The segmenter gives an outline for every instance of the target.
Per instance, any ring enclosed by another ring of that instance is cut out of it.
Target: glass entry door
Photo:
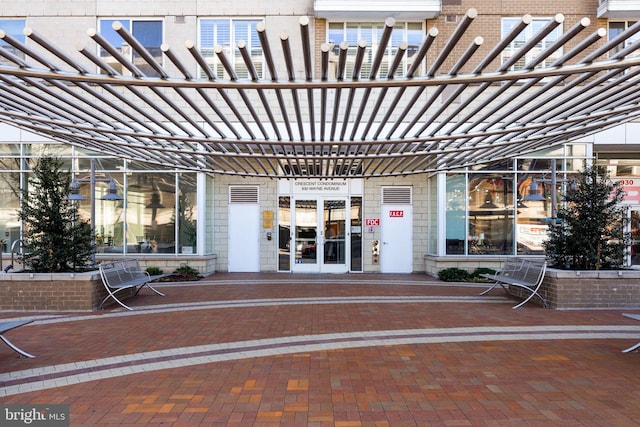
[[[304,200],[295,200],[292,218],[292,239],[294,243],[292,271],[297,272],[347,272],[348,231],[346,227],[349,223],[346,199],[312,199]]]

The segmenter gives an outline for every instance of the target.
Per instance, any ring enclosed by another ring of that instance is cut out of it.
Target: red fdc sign
[[[390,210],[389,212],[389,216],[392,218],[402,218],[404,215],[404,211],[402,210]]]
[[[380,226],[380,218],[366,218],[365,221],[365,226]]]

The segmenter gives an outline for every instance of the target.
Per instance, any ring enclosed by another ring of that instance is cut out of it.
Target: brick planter
[[[0,274],[0,309],[15,311],[95,311],[100,303],[107,294],[101,281],[99,271],[83,273],[58,273],[54,274],[40,273],[20,273]]]
[[[547,269],[544,281],[540,291],[542,295],[546,298],[550,308],[563,310],[576,309],[640,309],[640,270],[625,270],[613,271],[609,270],[591,271],[572,271],[552,269]]]

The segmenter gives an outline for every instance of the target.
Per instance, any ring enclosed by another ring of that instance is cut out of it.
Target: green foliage
[[[470,276],[473,281],[482,281],[489,280],[480,276],[484,274],[491,275],[496,274],[496,270],[489,268],[484,267],[480,267],[475,269],[473,273],[472,272]]]
[[[437,277],[442,281],[451,282],[466,282],[464,281],[473,282],[485,281],[488,279],[479,276],[482,274],[494,274],[497,272],[490,268],[480,267],[476,269],[471,273],[463,269],[454,267],[440,270]]]
[[[196,280],[200,279],[200,275],[198,271],[194,268],[187,265],[185,265],[177,268],[173,273],[174,275],[179,276],[179,280]]]
[[[568,189],[564,197],[565,207],[560,208],[557,213],[558,222],[549,226],[549,239],[543,244],[551,267],[563,269],[582,270],[615,269],[623,267],[627,248],[630,240],[629,234],[624,231],[627,220],[625,208],[621,205],[624,195],[621,185],[610,180],[606,168],[601,166],[591,166],[584,169],[577,178],[576,185]]]
[[[77,206],[67,199],[70,187],[71,178],[70,173],[62,170],[62,161],[56,158],[44,157],[39,159],[32,171],[28,184],[22,191],[23,201],[18,214],[24,225],[24,245],[25,249],[22,260],[26,268],[35,272],[65,272],[86,270],[92,262],[94,250],[92,230],[90,224],[79,218]]]
[[[439,271],[438,278],[443,281],[451,282],[462,281],[468,281],[470,277],[469,273],[465,270],[456,267],[447,268]]]
[[[152,266],[145,269],[147,270],[145,270],[150,276],[154,276],[161,275],[164,273],[163,270],[158,267]]]

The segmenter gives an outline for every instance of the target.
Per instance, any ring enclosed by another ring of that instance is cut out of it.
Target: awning
[[[522,69],[512,70],[512,65],[534,51],[535,43],[527,43],[503,64],[500,59],[505,46],[533,21],[528,15],[483,58],[476,54],[484,39],[470,33],[476,13],[472,8],[426,67],[424,76],[417,73],[428,51],[432,49],[439,32],[433,27],[426,35],[413,64],[401,78],[392,67],[388,74],[377,78],[378,58],[374,58],[370,79],[346,76],[338,64],[338,78],[328,78],[329,45],[314,56],[307,17],[301,18],[299,37],[279,36],[287,74],[278,76],[273,52],[264,27],[258,26],[268,78],[237,79],[220,48],[216,52],[232,78],[216,79],[211,73],[203,78],[190,74],[204,58],[191,41],[181,50],[162,45],[168,72],[123,28],[116,29],[153,72],[146,74],[123,56],[114,56],[127,74],[120,74],[95,55],[96,47],[81,47],[78,52],[66,53],[32,29],[25,29],[29,44],[22,44],[0,30],[0,38],[25,55],[22,60],[1,47],[0,80],[0,121],[61,141],[109,155],[183,169],[244,176],[316,178],[398,176],[466,167],[522,155],[592,134],[637,118],[640,110],[637,81],[640,68],[637,42],[624,49],[614,49],[640,30],[639,22],[611,41],[602,41],[606,34],[603,29],[584,35],[590,21],[585,18],[568,28],[555,44],[537,52]],[[562,47],[563,55],[547,68],[536,68],[539,63]],[[114,48],[92,29],[88,40],[107,50]],[[388,18],[380,44],[385,45],[395,22]],[[456,52],[462,52],[449,70],[442,70],[442,64]],[[549,31],[564,21],[558,14],[541,32]],[[301,43],[303,55],[298,58],[291,54],[292,43]],[[339,64],[347,60],[347,44],[340,44]],[[320,58],[318,79],[313,74],[315,57]],[[366,53],[367,46],[360,45],[355,55]],[[247,67],[253,69],[249,55],[244,56]],[[468,47],[458,45],[472,38]],[[402,45],[396,58],[405,54]]]

